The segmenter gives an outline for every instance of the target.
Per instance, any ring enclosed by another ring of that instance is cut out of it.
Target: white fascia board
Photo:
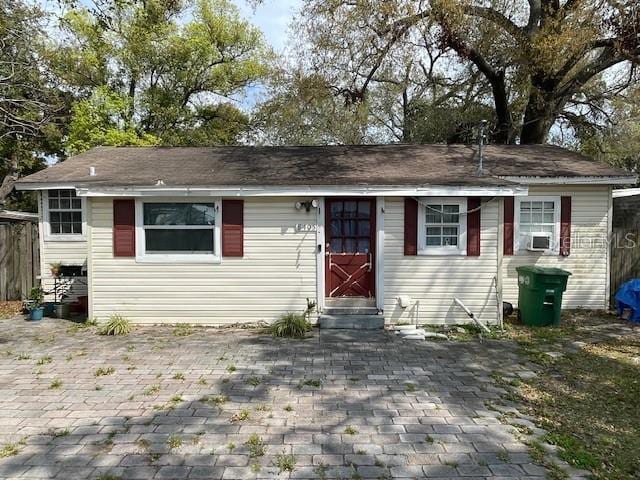
[[[76,188],[76,184],[71,182],[59,183],[21,183],[17,182],[19,183],[14,184],[14,188],[19,191],[26,191],[47,190],[68,189],[72,189]]]
[[[393,187],[385,186],[305,186],[283,187],[242,187],[238,186],[205,188],[201,187],[168,187],[164,186],[152,187],[80,187],[76,188],[78,196],[93,197],[114,197],[203,196],[271,197],[284,196],[450,196],[527,196],[529,187],[520,185],[509,186],[469,187],[463,186],[428,186],[424,187],[404,186]]]
[[[629,188],[627,189],[616,189],[612,191],[612,197],[615,198],[619,198],[633,196],[640,195],[640,188]]]
[[[573,177],[549,177],[527,176],[500,176],[497,178],[521,184],[540,185],[540,184],[547,185],[620,185],[635,184],[638,178],[632,174],[627,176],[595,176]]]

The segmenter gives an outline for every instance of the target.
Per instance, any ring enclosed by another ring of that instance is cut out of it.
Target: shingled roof
[[[24,188],[37,184],[71,184],[78,187],[103,186],[121,187],[155,185],[160,179],[166,186],[299,186],[368,185],[385,186],[458,185],[462,186],[507,185],[512,183],[503,177],[602,177],[604,182],[612,177],[631,178],[628,173],[563,148],[546,145],[491,145],[485,147],[483,176],[477,176],[478,160],[477,147],[461,145],[392,145],[338,146],[235,147],[97,147],[20,180],[19,184]],[[96,176],[89,176],[89,167],[94,167]]]

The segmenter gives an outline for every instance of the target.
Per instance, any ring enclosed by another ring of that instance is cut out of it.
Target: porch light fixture
[[[314,200],[310,200],[301,202],[300,201],[296,202],[295,207],[297,210],[301,210],[304,208],[308,213],[312,207],[316,209],[319,205],[319,203],[317,199],[312,199]]]

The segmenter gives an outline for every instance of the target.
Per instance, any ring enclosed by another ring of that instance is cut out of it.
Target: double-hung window
[[[419,253],[423,255],[466,255],[466,198],[422,198],[419,202]]]
[[[154,261],[217,262],[220,258],[219,210],[220,201],[190,202],[147,202],[140,200],[137,205],[138,241],[138,259],[145,261]]]
[[[553,253],[557,253],[559,246],[560,224],[560,197],[536,197],[518,197],[516,203],[516,232],[517,250],[523,251],[532,250]]]
[[[84,239],[84,202],[82,198],[77,197],[74,189],[56,189],[46,191],[43,198],[44,206],[45,234],[45,238],[49,240],[80,240]]]

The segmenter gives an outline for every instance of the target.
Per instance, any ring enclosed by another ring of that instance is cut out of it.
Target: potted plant
[[[53,262],[49,264],[51,276],[55,278],[59,278],[61,274],[62,267],[62,263],[60,262]]]
[[[69,318],[70,314],[70,303],[62,303],[67,296],[63,295],[60,302],[54,304],[54,314],[56,318],[65,319]]]
[[[41,320],[43,317],[44,309],[42,305],[44,297],[44,291],[39,287],[34,287],[30,290],[29,297],[29,311],[31,320]]]

